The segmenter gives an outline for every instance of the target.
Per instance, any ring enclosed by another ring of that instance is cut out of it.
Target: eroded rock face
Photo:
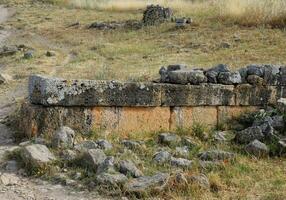
[[[125,185],[125,190],[129,193],[142,194],[146,193],[150,191],[160,191],[164,189],[169,179],[169,174],[163,173],[159,173],[153,176],[145,176],[134,179],[129,182]]]
[[[46,165],[56,160],[55,156],[53,155],[45,145],[37,144],[31,144],[33,145],[28,145],[23,147],[21,151],[21,155],[24,162],[28,163],[30,165],[37,167],[41,167]]]

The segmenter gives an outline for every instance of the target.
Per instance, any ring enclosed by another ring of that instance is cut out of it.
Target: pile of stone
[[[162,83],[185,84],[197,85],[205,83],[232,85],[243,84],[247,83],[253,85],[277,85],[282,84],[286,82],[286,67],[282,66],[272,65],[259,65],[255,64],[249,65],[238,70],[234,72],[230,71],[229,67],[227,65],[221,64],[218,65],[209,69],[204,69],[198,68],[190,69],[185,65],[179,64],[174,65],[170,65],[166,67],[162,67],[159,72],[161,77],[160,79]]]
[[[149,5],[151,6],[147,6],[147,8],[144,12],[143,17],[143,24],[148,26],[157,25],[165,22],[171,19],[171,18],[173,14],[172,10],[169,8],[165,8],[161,6],[157,5]]]
[[[244,145],[244,150],[248,153],[257,157],[264,157],[270,155],[280,156],[285,155],[286,151],[286,139],[284,131],[285,131],[285,120],[283,114],[277,113],[276,110],[270,108],[267,110],[261,109],[260,111],[254,114],[252,118],[254,119],[251,125],[245,129],[236,132],[234,140],[238,143]]]

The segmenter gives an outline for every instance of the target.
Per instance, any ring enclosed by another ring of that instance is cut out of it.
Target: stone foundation
[[[184,85],[157,83],[142,83],[111,81],[79,80],[68,80],[51,78],[40,76],[32,76],[30,79],[29,92],[30,102],[23,104],[21,111],[22,119],[19,124],[25,135],[32,136],[43,134],[52,134],[55,130],[64,125],[72,128],[81,133],[87,133],[91,131],[97,131],[109,133],[113,132],[125,134],[132,132],[138,133],[146,132],[171,131],[180,128],[190,128],[196,123],[201,123],[210,127],[214,127],[226,123],[231,119],[240,115],[241,113],[254,111],[263,106],[275,104],[277,100],[284,97],[284,86],[257,86],[245,84],[235,85],[208,84],[194,85]]]

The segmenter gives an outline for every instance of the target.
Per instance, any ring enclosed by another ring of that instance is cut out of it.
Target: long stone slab
[[[29,95],[31,103],[35,104],[39,104],[47,106],[142,106],[146,107],[159,106],[161,105],[161,84],[146,83],[111,81],[83,80],[68,80],[56,78],[48,78],[43,76],[35,75],[30,77],[29,82]]]
[[[162,105],[165,106],[210,106],[231,105],[235,105],[235,99],[234,86],[230,85],[211,84],[193,85],[183,85],[167,84],[163,84],[162,87]]]

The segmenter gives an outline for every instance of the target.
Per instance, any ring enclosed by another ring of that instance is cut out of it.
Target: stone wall
[[[185,85],[165,83],[141,82],[143,83],[133,82],[105,81],[87,80],[68,80],[35,75],[30,77],[29,84],[29,96],[30,102],[23,104],[21,111],[23,116],[21,121],[20,126],[27,136],[32,136],[42,134],[52,134],[54,130],[63,125],[68,126],[80,132],[85,133],[93,130],[108,133],[115,132],[123,134],[132,132],[165,131],[174,130],[179,127],[184,128],[189,128],[195,123],[202,123],[212,127],[225,123],[230,119],[239,115],[243,112],[252,111],[263,106],[276,104],[277,100],[285,96],[285,86],[281,85],[254,85],[246,84],[228,85],[204,83],[197,85]]]

